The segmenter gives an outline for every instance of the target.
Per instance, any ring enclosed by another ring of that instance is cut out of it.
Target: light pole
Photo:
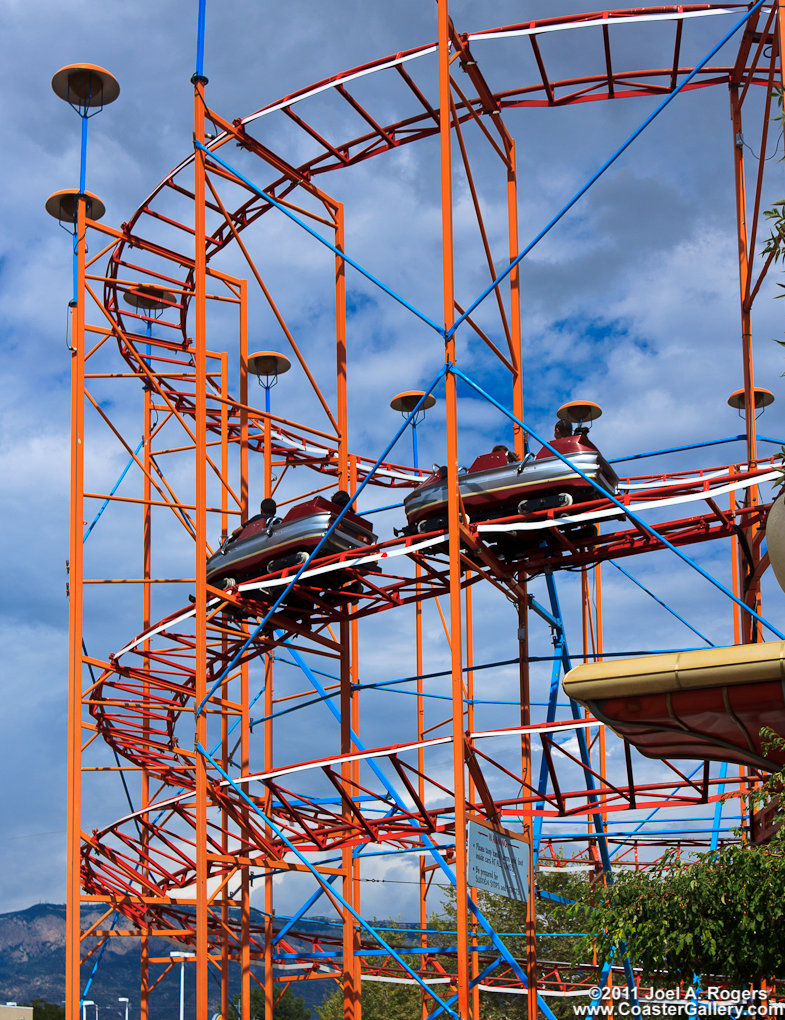
[[[125,1020],[129,1020],[129,997],[118,997],[118,1001],[125,1004]]]
[[[270,399],[270,389],[277,384],[279,376],[289,371],[291,363],[287,357],[279,353],[268,351],[261,351],[250,354],[248,358],[248,367],[249,373],[256,375],[259,385],[265,389],[265,410],[268,414],[271,408]]]
[[[425,396],[424,391],[411,390],[400,393],[393,398],[390,403],[391,409],[400,412],[404,418],[411,414],[421,398]],[[418,469],[417,425],[424,420],[426,410],[434,405],[436,401],[434,396],[430,394],[424,400],[420,409],[411,423],[413,451],[413,468]]]
[[[194,953],[172,951],[169,955],[173,959],[180,959],[180,1005],[179,1020],[184,1020],[184,987],[185,965],[186,959],[195,957]]]

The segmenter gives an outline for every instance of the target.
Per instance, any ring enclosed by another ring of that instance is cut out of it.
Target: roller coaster
[[[674,450],[642,451],[607,466],[611,478],[632,462],[737,442],[745,452],[736,462],[599,481],[556,439],[541,438],[524,415],[520,273],[525,257],[667,106],[688,90],[728,88],[734,141],[748,106],[765,154],[782,70],[785,12],[775,3],[687,4],[587,13],[462,34],[438,0],[438,40],[338,73],[242,117],[225,116],[208,106],[204,58],[204,2],[200,3],[193,148],[118,228],[103,222],[104,203],[85,189],[87,119],[120,94],[116,80],[103,67],[76,64],[57,73],[52,86],[83,118],[81,186],[51,195],[46,208],[74,234],[74,294],[70,306],[72,379],[67,1017],[77,1020],[88,974],[109,938],[139,935],[141,1020],[155,1014],[155,988],[175,967],[175,958],[150,956],[150,938],[163,938],[194,957],[198,1020],[231,1013],[230,984],[239,974],[240,1020],[248,1020],[251,985],[263,987],[268,1020],[283,989],[326,977],[343,989],[346,1018],[360,1020],[362,982],[404,982],[421,988],[424,1016],[479,1017],[481,995],[526,995],[530,1019],[614,976],[586,962],[577,980],[537,954],[538,874],[562,866],[610,883],[617,868],[646,866],[671,846],[690,852],[728,840],[746,813],[739,795],[777,766],[758,746],[762,716],[751,696],[718,705],[738,727],[719,738],[667,709],[656,739],[627,717],[559,682],[579,662],[601,677],[632,656],[698,654],[680,649],[605,650],[602,615],[602,566],[612,565],[641,587],[619,562],[663,549],[728,600],[728,644],[746,670],[751,647],[785,637],[764,617],[760,582],[770,562],[764,542],[771,487],[783,478],[777,443],[757,434],[754,412],[770,398],[753,377],[751,313],[775,254],[758,259],[766,161],[746,180],[744,146],[732,145],[740,261],[740,338],[745,434]],[[441,190],[442,312],[425,314],[354,258],[342,202],[323,189],[326,181],[410,144],[432,147]],[[657,101],[640,126],[526,246],[519,241],[516,142],[504,113],[529,108],[550,109],[638,97]],[[443,348],[443,367],[397,402],[404,421],[376,457],[349,450],[352,346],[347,331],[347,278],[357,274]],[[516,959],[482,913],[469,871],[468,825],[518,841],[526,856],[526,957]],[[319,266],[335,304],[335,339],[304,343],[271,292],[282,221],[325,255]],[[416,867],[420,918],[403,947],[363,913],[361,882],[396,859]],[[476,221],[478,265],[487,266],[488,286],[459,304],[454,279],[453,176],[461,173]],[[513,441],[469,471],[459,466],[460,393],[486,403]],[[512,476],[546,459],[560,483],[478,509],[471,482],[502,468]],[[318,517],[285,546],[286,555],[208,574],[206,565],[253,535]],[[417,462],[416,429],[434,398],[444,403],[444,465],[425,470]],[[271,412],[270,389],[289,367],[319,416],[305,424]],[[459,905],[449,946],[428,944],[428,907],[441,884]],[[114,772],[128,806],[115,821],[85,832],[82,812],[91,797],[116,798]],[[482,646],[512,650],[490,662],[475,662],[477,599],[492,612],[498,632]],[[507,207],[503,261],[483,214],[484,190],[493,186]],[[709,542],[729,551],[732,583],[726,587],[692,556]],[[248,349],[260,307],[287,346],[287,355]],[[571,643],[558,585],[579,582],[583,633]],[[274,909],[283,881],[309,882],[301,908],[286,916]],[[579,401],[559,415],[573,440],[597,412]],[[497,373],[492,387],[459,361],[457,338]],[[429,484],[444,491],[438,512],[419,520],[410,508]],[[651,67],[640,57],[655,34],[669,40],[672,62]],[[350,110],[363,126],[357,137],[337,137],[333,109]],[[703,61],[683,66],[695,30],[716,41]],[[128,462],[113,489],[107,479],[108,438]],[[367,522],[364,537],[341,549],[334,538],[351,520]],[[521,57],[511,80],[494,55],[502,44]],[[565,39],[578,46],[589,71],[572,73]],[[334,916],[333,935],[306,923],[314,912]],[[94,545],[113,513],[118,521],[114,543]],[[415,438],[413,463],[397,463],[405,433]],[[101,918],[83,930],[80,907],[98,906]],[[439,652],[433,652],[430,619],[444,629]],[[404,694],[412,708],[405,726],[394,695]],[[626,960],[618,968],[634,992],[636,976]],[[257,376],[267,395],[264,411],[255,406]],[[782,699],[764,718],[782,726]],[[392,101],[400,112],[394,123],[380,115]],[[481,189],[469,155],[484,168]],[[250,490],[264,492],[259,516]]]

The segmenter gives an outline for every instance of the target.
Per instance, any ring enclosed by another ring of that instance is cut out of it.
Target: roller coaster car
[[[544,446],[536,456],[528,455],[521,462],[503,446],[496,446],[492,452],[479,456],[459,478],[460,493],[465,509],[474,523],[571,505],[599,498],[596,490]],[[447,527],[447,468],[439,467],[404,500],[408,525],[403,533],[410,534],[439,530]],[[587,476],[609,492],[615,492],[619,477],[587,436],[585,429],[578,429],[575,434],[553,439],[550,444]]]
[[[217,587],[228,587],[239,580],[257,577],[302,564],[324,536],[350,498],[343,490],[338,490],[329,501],[318,495],[291,508],[283,519],[275,517],[276,505],[272,499],[263,500],[259,513],[235,531],[207,561],[207,582]],[[370,522],[351,512],[347,512],[320,551],[325,556],[373,545],[377,540]]]

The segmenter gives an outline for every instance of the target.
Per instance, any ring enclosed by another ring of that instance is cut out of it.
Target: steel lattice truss
[[[573,704],[559,703],[559,678],[572,662],[554,579],[563,570],[582,574],[585,658],[601,656],[601,617],[587,590],[601,563],[719,540],[732,548],[734,596],[760,614],[760,581],[769,561],[760,549],[768,506],[757,487],[778,479],[779,458],[758,455],[753,421],[748,421],[744,462],[622,479],[618,501],[600,497],[571,508],[473,522],[450,491],[451,526],[410,534],[216,588],[206,583],[201,564],[217,547],[208,540],[208,519],[223,540],[249,513],[249,459],[264,463],[265,497],[304,467],[313,486],[287,503],[333,487],[411,490],[430,473],[417,467],[350,453],[346,436],[347,401],[345,279],[351,246],[344,237],[343,206],[316,183],[408,143],[439,140],[443,178],[453,144],[466,174],[499,319],[499,344],[469,315],[464,326],[510,374],[516,449],[523,450],[519,280],[517,268],[499,283],[468,152],[480,142],[498,159],[509,203],[509,255],[519,252],[515,145],[503,112],[730,86],[734,132],[749,93],[763,108],[761,149],[765,152],[773,86],[781,80],[781,13],[757,7],[738,34],[733,64],[681,65],[686,35],[724,11],[740,19],[751,4],[672,5],[567,17],[462,35],[446,18],[446,0],[440,0],[440,41],[336,74],[243,118],[226,119],[204,103],[204,83],[196,81],[197,148],[159,184],[120,230],[83,218],[80,224],[103,234],[107,245],[88,261],[79,243],[80,291],[74,318],[74,522],[82,522],[84,500],[132,505],[143,514],[142,576],[120,560],[115,577],[84,577],[82,523],[73,526],[70,581],[72,650],[71,861],[81,867],[81,888],[70,886],[69,1009],[78,1003],[78,941],[121,933],[100,925],[116,909],[143,933],[142,1015],[156,980],[146,941],[154,934],[196,951],[201,1009],[210,967],[221,973],[226,1016],[230,963],[242,969],[243,1020],[255,962],[269,1000],[290,982],[328,977],[341,981],[351,1013],[360,979],[420,982],[428,1012],[440,1002],[452,1015],[476,1014],[479,990],[520,992],[529,984],[531,1009],[550,1013],[544,996],[584,990],[599,979],[595,968],[535,959],[534,867],[563,847],[604,881],[611,875],[609,847],[630,850],[706,845],[708,836],[679,830],[678,812],[712,803],[716,820],[729,784],[739,793],[761,778],[752,768],[733,776],[709,763],[661,762],[657,768]],[[436,605],[451,643],[451,733],[429,737],[423,721],[423,672],[388,684],[417,684],[418,728],[411,741],[368,748],[359,739],[359,705],[364,685],[357,648],[357,630],[383,613],[415,612],[417,661],[422,664],[422,611]],[[465,827],[467,818],[524,832],[532,848],[527,958],[515,959],[479,917],[477,950],[469,954],[465,919],[454,933],[424,933],[426,895],[436,873],[466,896]],[[333,406],[278,306],[251,248],[266,214],[294,216],[335,253],[337,379]],[[248,390],[248,282],[222,269],[225,251],[243,257],[325,417],[318,428],[256,409]],[[462,660],[461,633],[471,634],[471,596],[487,589],[518,615],[522,698],[512,725],[480,730],[474,723],[475,662]],[[362,861],[380,848],[420,859],[421,923],[391,947],[359,911]],[[144,592],[142,618],[112,655],[90,655],[82,635],[82,605],[90,584],[135,584]],[[309,760],[273,766],[272,735],[286,713],[317,702],[335,717],[341,740]],[[142,777],[141,799],[123,818],[86,833],[80,823],[81,770]],[[141,483],[141,497],[94,490],[84,481],[84,436],[99,427],[120,443]],[[337,925],[322,925],[274,917],[273,876],[310,873],[318,897],[338,911]],[[622,69],[611,43],[627,23],[653,30],[665,22],[673,35],[669,66]],[[551,629],[553,674],[545,722],[531,719],[528,620],[537,618]],[[531,56],[534,77],[491,85],[478,59],[504,38]],[[153,516],[167,513],[166,542],[195,551],[194,577],[159,576],[152,555]],[[742,272],[742,315],[747,316],[773,258],[752,273],[763,182],[761,160]],[[316,148],[297,166],[259,140],[270,116]],[[142,397],[143,441],[137,448],[123,414],[113,416],[107,395],[123,379]],[[357,138],[334,137],[308,102],[316,96],[352,110],[364,123]],[[402,88],[401,118],[388,124],[361,95],[366,77]],[[576,35],[590,41],[596,70],[579,77],[562,74],[557,42]],[[206,310],[223,301],[239,316],[228,353],[210,350]],[[457,440],[449,315],[445,325],[448,458]],[[275,699],[273,678],[279,658],[298,668],[309,688]],[[438,59],[442,86],[439,97],[418,81],[418,68]],[[760,639],[761,627],[736,607],[736,642]],[[104,903],[101,920],[79,933],[79,902]],[[735,150],[739,221],[747,224],[742,152]],[[264,880],[264,912],[250,911],[251,874]],[[551,603],[539,605],[527,585],[544,574]],[[661,832],[639,819],[663,810],[674,829]],[[745,395],[753,393],[751,352],[744,339]],[[622,771],[608,769],[606,743],[617,742]],[[102,745],[116,754],[117,768],[91,756]],[[572,844],[557,824],[583,821]],[[252,762],[253,734],[263,734],[263,753]],[[325,687],[316,663],[338,674]],[[433,326],[433,322],[385,287],[388,294]],[[450,315],[465,310],[450,290]],[[196,591],[184,606],[183,583]],[[450,603],[449,629],[439,599]],[[243,171],[232,169],[239,145]]]

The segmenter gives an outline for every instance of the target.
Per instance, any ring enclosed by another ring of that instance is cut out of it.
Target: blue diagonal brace
[[[261,621],[239,649],[213,684],[202,701],[194,710],[196,716],[200,715],[208,701],[230,673],[245,652],[267,624],[270,618],[282,603],[338,526],[372,478],[378,468],[385,460],[405,430],[415,418],[427,397],[447,371],[445,367],[440,369],[412,411],[405,419],[403,423],[374,464],[352,497],[351,501],[344,506],[318,543],[267,612]]]
[[[331,243],[268,193],[254,184],[246,177],[212,151],[196,140],[193,145],[226,170],[240,180],[252,191],[278,209],[336,255],[359,272],[363,276],[424,322],[443,336],[445,331],[427,316],[371,274],[349,256]]]
[[[741,19],[710,51],[693,69],[684,79],[641,124],[616,151],[575,194],[569,201],[505,269],[459,317],[448,332],[449,338],[457,329],[522,260],[580,199],[632,143],[688,84],[711,59],[749,19],[757,11],[763,6],[764,0],[759,0]]]
[[[452,372],[511,420],[565,464],[574,473],[585,480],[594,489],[620,509],[629,519],[659,542],[676,554],[680,559],[706,579],[747,613],[773,633],[781,640],[785,640],[785,635],[756,612],[698,564],[673,544],[598,482],[591,478],[561,452],[537,434],[530,425],[526,425],[486,391],[454,365],[449,365],[448,370]]]
[[[468,906],[485,933],[491,940],[494,946],[522,983],[527,986],[526,975],[516,960],[493,929],[473,900],[469,896]],[[299,653],[290,648],[294,658],[311,684],[321,694],[326,696],[324,702],[339,722],[341,717],[340,711],[317,678]],[[447,865],[434,842],[426,834],[421,834],[422,841],[431,854],[434,861],[440,868],[452,885],[457,885],[454,871]],[[408,810],[396,790],[372,758],[366,761],[398,807],[403,810]],[[556,1020],[555,1016],[543,999],[538,994],[538,1003],[548,1020]],[[364,751],[365,747],[356,734],[350,730],[351,739],[358,751]]]

